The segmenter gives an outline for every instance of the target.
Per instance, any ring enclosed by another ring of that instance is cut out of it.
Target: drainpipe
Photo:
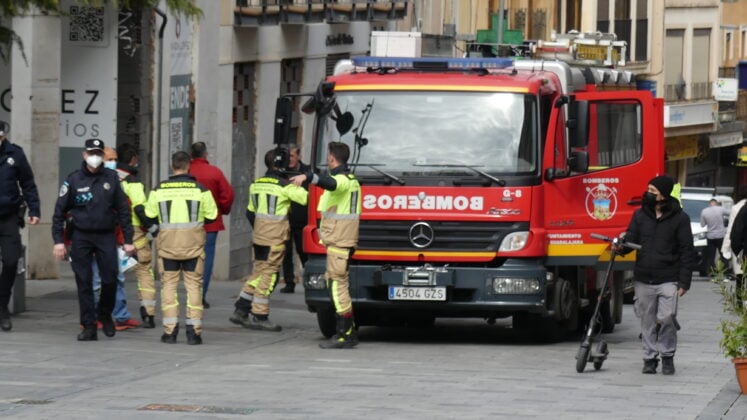
[[[158,37],[159,59],[157,73],[157,87],[156,91],[157,97],[157,106],[156,106],[158,118],[156,120],[156,136],[154,144],[154,161],[155,173],[151,180],[151,190],[157,185],[161,177],[160,173],[161,167],[160,149],[161,149],[162,103],[162,88],[163,66],[163,41],[165,29],[168,20],[166,14],[155,6],[154,11],[161,17],[163,21],[160,27]]]
[[[498,47],[497,45],[496,52],[500,49],[501,44],[503,44],[503,32],[504,28],[503,27],[505,0],[500,0],[499,5],[499,16],[497,32],[497,41]],[[528,13],[530,12],[528,9]]]

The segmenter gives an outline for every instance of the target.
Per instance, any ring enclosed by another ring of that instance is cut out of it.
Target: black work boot
[[[642,373],[647,374],[655,374],[658,366],[658,361],[657,357],[652,359],[644,359],[644,365],[642,371]]]
[[[202,340],[201,335],[197,334],[194,329],[195,328],[191,325],[187,325],[186,329],[187,343],[189,345],[198,345],[202,344]]]
[[[240,325],[244,327],[249,328],[250,322],[248,318],[248,314],[237,308],[229,319],[229,321],[235,324]]]
[[[10,331],[12,328],[12,324],[9,311],[6,306],[2,305],[4,306],[0,306],[0,328],[4,331]]]
[[[327,341],[319,344],[319,347],[323,349],[339,349],[352,348],[358,344],[357,334],[354,327],[354,322],[352,317],[344,317],[337,315],[337,333]]]
[[[140,313],[142,321],[142,327],[145,328],[152,329],[150,328],[155,328],[155,323],[154,316],[152,315],[148,315],[147,311],[145,307],[141,306],[140,309]]]
[[[175,344],[177,340],[177,337],[179,329],[178,323],[174,328],[171,334],[165,334],[167,333],[162,334],[161,341],[164,343],[171,344]]]
[[[673,375],[675,372],[675,367],[673,361],[673,356],[663,356],[662,359],[662,374],[665,375]]]
[[[107,337],[113,337],[116,332],[115,324],[110,314],[105,316],[99,316],[99,321],[102,325],[102,329],[104,333]]]
[[[285,285],[286,286],[279,291],[282,293],[294,293],[295,288],[295,284],[293,280],[289,280],[291,281],[286,281]]]
[[[97,341],[97,330],[95,324],[94,326],[90,326],[84,327],[83,331],[82,331],[78,334],[77,339],[79,341]]]

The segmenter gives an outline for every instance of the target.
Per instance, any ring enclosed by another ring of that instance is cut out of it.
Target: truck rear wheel
[[[336,332],[336,324],[335,311],[330,308],[317,308],[316,314],[317,318],[318,326],[323,336],[327,338],[331,338]]]

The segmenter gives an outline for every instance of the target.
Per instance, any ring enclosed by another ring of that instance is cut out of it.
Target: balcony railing
[[[358,21],[382,21],[403,19],[406,15],[407,1],[383,0],[237,0],[234,12],[236,26],[251,26],[274,25],[285,23],[311,23],[324,21],[331,23]]]

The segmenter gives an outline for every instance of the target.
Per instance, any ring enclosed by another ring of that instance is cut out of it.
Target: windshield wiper
[[[405,185],[405,181],[398,177],[394,175],[381,170],[375,167],[378,166],[385,166],[384,164],[370,163],[372,164],[364,163],[349,163],[348,166],[362,166],[367,167],[382,175],[391,180],[401,185]]]
[[[478,169],[475,165],[457,164],[415,164],[412,166],[423,167],[428,167],[451,168],[459,168],[468,169],[488,179],[502,187],[506,185],[506,181],[493,176],[488,173]]]

